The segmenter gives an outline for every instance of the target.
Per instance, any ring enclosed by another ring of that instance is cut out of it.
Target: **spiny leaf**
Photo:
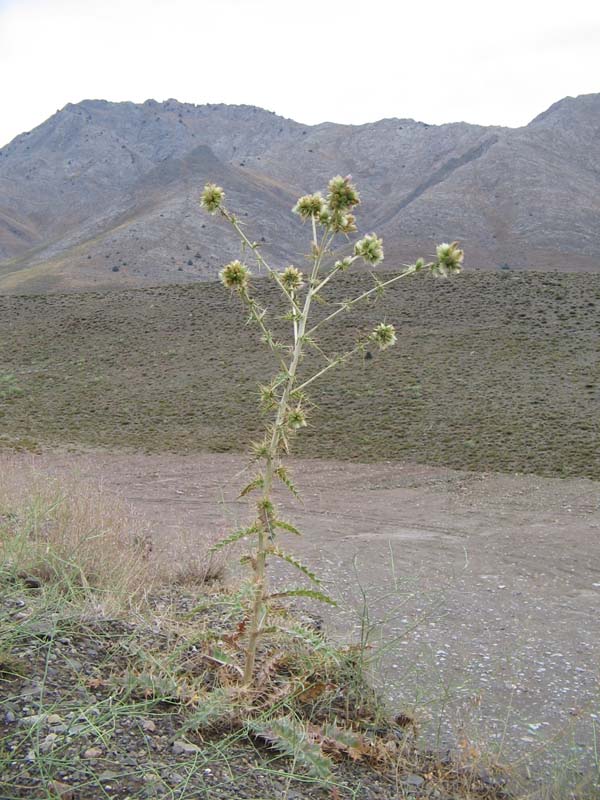
[[[243,488],[237,498],[241,498],[247,495],[254,490],[263,487],[264,483],[264,478],[261,474]]]
[[[270,598],[277,598],[297,596],[308,597],[337,607],[337,602],[327,595],[319,591],[315,590],[298,588],[299,589],[293,589],[280,592],[270,595]]]
[[[300,536],[301,534],[299,530],[295,527],[289,523],[285,521],[277,519],[274,519],[272,522],[273,527],[280,528],[296,535]]]
[[[305,575],[316,584],[320,584],[321,582],[311,570],[290,554],[283,551],[280,548],[272,547],[267,550],[268,553],[281,559],[293,566]]]
[[[306,726],[289,717],[281,717],[270,721],[268,724],[253,721],[249,723],[250,730],[259,738],[266,742],[272,747],[291,757],[308,769],[309,774],[321,781],[326,782],[330,781],[332,776],[332,763],[330,759],[324,756],[319,746],[315,743]]]
[[[324,637],[322,633],[306,626],[298,624],[282,630],[292,637],[301,641],[310,646],[313,652],[321,652],[326,651],[333,661],[340,662],[337,656],[332,650],[330,643]]]
[[[297,499],[300,499],[300,495],[298,491],[290,478],[286,469],[282,464],[273,472],[277,477],[289,490]]]
[[[247,528],[240,529],[234,532],[210,548],[209,552],[215,552],[244,538],[257,532],[257,527],[254,525]]]
[[[235,715],[235,708],[231,698],[224,689],[219,688],[211,691],[201,696],[201,701],[196,705],[197,710],[183,723],[182,730],[184,732],[192,731],[197,732],[227,720],[231,721]]]
[[[324,752],[340,755],[346,755],[354,761],[361,759],[362,757],[372,755],[372,748],[367,740],[362,736],[351,730],[338,727],[336,724],[326,724],[322,728],[318,728],[315,733],[315,738],[319,743]]]

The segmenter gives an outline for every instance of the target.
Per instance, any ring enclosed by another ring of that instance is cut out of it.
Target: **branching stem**
[[[415,266],[409,266],[405,271],[385,281],[379,283],[352,300],[346,301],[340,307],[320,321],[307,332],[307,336],[311,336],[317,329],[337,316],[344,311],[348,310],[353,306],[363,300],[399,280],[415,273]]]

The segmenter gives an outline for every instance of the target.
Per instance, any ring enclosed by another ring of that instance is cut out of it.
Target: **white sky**
[[[173,98],[193,103],[219,102],[257,105],[305,123],[329,121],[359,123],[387,117],[410,117],[433,123],[463,120],[483,124],[523,125],[561,97],[600,91],[600,0],[343,0],[60,0],[0,0],[0,145],[39,124],[64,104],[88,98],[137,101]]]

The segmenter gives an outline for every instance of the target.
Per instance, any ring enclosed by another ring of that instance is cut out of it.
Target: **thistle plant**
[[[243,687],[252,685],[258,643],[264,634],[273,630],[268,616],[271,597],[307,596],[324,602],[335,603],[320,589],[318,577],[278,544],[281,534],[300,532],[281,518],[273,497],[275,483],[281,483],[298,498],[298,493],[283,462],[292,438],[306,426],[310,401],[307,391],[308,387],[370,344],[384,351],[396,343],[397,335],[393,324],[383,321],[359,337],[354,347],[343,353],[327,356],[317,342],[318,331],[352,309],[357,303],[381,295],[385,288],[418,272],[427,272],[443,277],[460,272],[464,254],[456,242],[438,245],[433,261],[418,259],[384,280],[374,277],[373,287],[340,304],[315,322],[311,315],[315,301],[324,304],[323,290],[331,280],[360,261],[372,267],[382,262],[384,255],[382,239],[375,233],[365,235],[353,243],[352,254],[336,259],[336,253],[350,242],[349,234],[357,231],[353,210],[360,204],[359,194],[350,177],[335,176],[329,183],[327,194],[315,193],[300,197],[293,210],[309,228],[311,240],[306,273],[292,265],[278,270],[268,264],[260,251],[258,243],[249,239],[237,217],[225,206],[225,190],[212,183],[205,185],[200,202],[207,213],[220,215],[233,228],[241,242],[241,257],[223,266],[219,276],[224,286],[238,297],[249,313],[249,320],[259,328],[263,342],[272,352],[278,364],[278,371],[269,383],[260,387],[261,410],[270,415],[263,440],[253,446],[254,461],[260,464],[258,475],[241,491],[241,497],[257,492],[256,515],[251,525],[236,531],[218,544],[217,549],[249,537],[254,541],[253,551],[243,559],[252,569],[252,598],[248,616]],[[250,260],[257,272],[272,279],[282,293],[287,309],[286,319],[290,324],[289,340],[279,341],[271,328],[269,310],[257,299],[252,282],[252,272],[245,259]],[[301,588],[270,594],[266,564],[272,558],[279,558],[294,566],[313,584],[313,588]],[[313,350],[325,359],[325,364],[311,375],[299,377],[299,369],[308,350]]]

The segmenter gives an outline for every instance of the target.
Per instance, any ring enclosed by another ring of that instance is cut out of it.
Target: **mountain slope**
[[[561,100],[522,129],[490,128],[462,123],[433,126],[409,120],[389,119],[358,127],[333,124],[306,126],[250,106],[196,106],[172,101],[137,104],[87,101],[67,106],[31,132],[20,135],[0,151],[0,290],[8,292],[184,282],[213,277],[223,261],[238,254],[237,245],[223,225],[201,213],[196,202],[204,181],[214,180],[226,188],[231,206],[249,213],[249,232],[276,265],[298,260],[305,247],[304,232],[289,212],[297,195],[323,187],[331,175],[352,173],[361,191],[360,230],[375,229],[384,236],[388,265],[431,251],[434,242],[458,237],[466,249],[470,266],[597,270],[600,265],[600,94]]]

